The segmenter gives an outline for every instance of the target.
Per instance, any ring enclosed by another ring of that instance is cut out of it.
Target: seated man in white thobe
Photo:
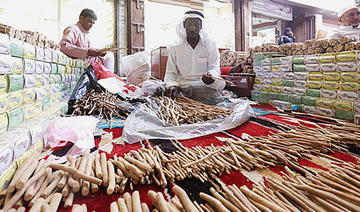
[[[352,39],[359,40],[360,36],[360,29],[358,28],[360,21],[360,9],[355,6],[350,6],[339,11],[338,14],[338,20],[340,24],[339,28],[329,33],[327,36],[328,39],[336,38],[345,37]]]
[[[219,54],[218,50],[214,41],[209,40],[206,35],[203,22],[204,16],[201,12],[195,11],[188,11],[185,14],[181,23],[177,28],[177,32],[180,39],[179,44],[169,48],[169,53],[164,81],[165,81],[168,95],[174,97],[180,92],[190,98],[208,104],[216,104],[222,101],[221,91],[225,88],[225,82],[221,80],[215,79],[212,77],[220,77]]]

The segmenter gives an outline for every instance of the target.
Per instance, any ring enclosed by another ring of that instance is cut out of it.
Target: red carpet
[[[276,133],[279,128],[275,123],[293,125],[300,125],[285,117],[271,114],[253,118],[241,126],[227,131],[227,132],[240,137],[245,133],[252,136],[258,136],[269,135],[271,132]],[[80,204],[84,203],[87,205],[88,211],[109,211],[109,207],[111,202],[122,196],[123,194],[107,195],[104,189],[102,189],[98,192],[90,195],[86,197],[82,197],[79,193],[75,195],[74,203]],[[216,146],[223,145],[223,143],[216,139],[215,136],[228,137],[221,133],[216,133],[211,135],[205,136],[198,138],[181,141],[178,142],[185,147],[189,147],[201,145],[202,146],[207,146],[212,144]],[[251,188],[253,182],[250,180],[240,172],[232,170],[230,174],[223,174],[220,178],[227,184],[235,184],[239,186],[245,185]],[[142,147],[143,143],[139,143],[131,145],[114,145],[112,153],[106,155],[110,157],[115,154],[122,156],[131,150],[136,150]],[[145,185],[138,185],[133,188],[140,191],[141,202],[146,202],[150,207],[151,203],[147,196],[147,191],[151,189],[157,191],[165,191],[162,189],[152,185],[151,186]],[[304,167],[308,167],[326,170],[328,170],[311,161],[304,159],[300,159],[299,164]],[[354,162],[356,161],[355,157],[342,153],[336,152],[330,156],[332,156],[340,159]],[[171,145],[165,141],[151,141],[152,145],[160,145],[161,148],[171,148]],[[114,139],[121,136],[122,130],[121,128],[117,128],[113,129],[107,129],[106,131],[113,132]],[[312,122],[313,121],[320,123],[323,122],[316,117],[305,116],[303,120]],[[190,179],[189,182],[180,182],[191,186],[188,189],[197,189],[196,192],[204,188],[192,186],[192,183],[197,183]],[[281,171],[285,172],[284,168],[280,166],[268,169],[280,175]],[[257,106],[257,108],[264,109],[269,109],[273,110],[273,108],[266,106]],[[62,209],[59,211],[71,211],[71,209]],[[311,124],[299,122],[306,125],[311,127]],[[97,147],[99,143],[99,139],[98,138],[96,142]],[[128,187],[125,191],[129,191]]]

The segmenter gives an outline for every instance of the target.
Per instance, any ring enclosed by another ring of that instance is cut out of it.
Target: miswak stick
[[[69,175],[67,172],[65,172],[62,177],[57,186],[59,188],[64,188],[64,187],[67,183]],[[69,163],[64,164],[67,165],[69,165]]]
[[[128,209],[126,204],[124,198],[118,198],[117,203],[118,207],[120,212],[128,212]]]
[[[195,207],[190,199],[186,193],[183,189],[176,185],[173,188],[173,192],[178,196],[181,203],[187,212],[197,212],[197,211],[196,207]]]
[[[134,165],[130,163],[124,159],[120,157],[119,156],[118,161],[119,161],[128,169],[134,173],[141,178],[141,177],[145,176],[145,172],[141,170]]]
[[[16,203],[14,207],[17,208],[18,208],[24,205],[24,201],[21,197]]]
[[[246,186],[242,186],[241,188],[240,186],[240,190],[246,194],[244,195],[248,195],[247,196],[255,201],[260,203],[274,211],[282,212],[286,212],[287,211],[282,208],[265,199],[258,195],[254,192],[250,191]]]
[[[53,190],[57,187],[58,182],[60,181],[62,176],[64,172],[62,171],[56,171],[54,174],[53,180],[52,181],[41,194],[40,197],[41,197],[45,198],[51,194]]]
[[[80,185],[79,183],[75,178],[73,174],[69,174],[68,179],[68,185],[72,188],[70,189],[74,192],[78,192],[80,189]],[[70,167],[73,168],[77,168],[80,163],[80,158],[76,159],[71,157],[72,156],[68,156],[67,158],[70,163]]]
[[[184,209],[179,200],[176,195],[175,197],[174,197],[169,201],[174,205],[180,210],[184,210]]]
[[[114,165],[121,169],[121,170],[125,176],[130,178],[137,182],[138,181],[139,181],[141,177],[132,172],[126,168],[122,162],[114,160],[111,160]]]
[[[28,204],[31,208],[35,202],[42,193],[46,188],[52,179],[53,175],[50,168],[47,168],[47,174],[45,175],[46,177],[45,179],[40,186],[40,188],[39,188],[37,193],[33,196],[31,200]]]
[[[148,196],[151,200],[154,207],[155,207],[161,212],[170,212],[169,207],[168,209],[166,201],[161,198],[162,194],[161,193],[157,193],[151,190],[149,191],[148,192]]]
[[[61,192],[63,197],[67,197],[70,191],[70,187],[68,183],[67,183],[62,190],[62,192]]]
[[[17,212],[25,212],[26,208],[22,206],[23,207],[19,207],[16,211]]]
[[[213,196],[221,202],[224,206],[232,211],[235,211],[240,210],[240,209],[236,207],[236,206],[226,199],[219,194],[214,188],[210,188],[210,191]]]
[[[23,195],[29,186],[36,182],[45,172],[46,170],[44,166],[43,169],[30,178],[26,183],[22,189],[17,191],[14,195],[4,206],[3,210],[5,211],[13,207],[16,203]]]
[[[107,161],[106,155],[104,152],[100,154],[100,162],[102,173],[103,186],[104,185],[106,188],[108,185],[109,180],[108,176],[108,172]]]
[[[119,193],[120,191],[120,193],[124,192],[127,181],[128,183],[128,178],[124,178],[121,182],[120,185]]]
[[[9,193],[10,193],[14,192],[16,188],[16,184],[20,178],[23,174],[26,169],[35,161],[35,158],[31,157],[30,157],[20,165],[18,169],[16,171],[7,189]]]
[[[72,208],[71,212],[83,212],[83,210],[82,205],[76,204],[74,204]]]
[[[94,193],[98,192],[99,188],[99,186],[97,184],[93,183],[91,183],[90,187],[91,185],[91,192]],[[93,177],[95,176],[94,170],[92,168],[91,171],[90,175]]]
[[[113,201],[110,205],[110,212],[119,212],[119,209],[117,204],[115,200],[114,203]]]
[[[115,181],[115,175],[114,171],[115,172],[113,163],[111,161],[107,161],[108,171],[109,180],[108,181],[107,194],[110,195],[114,192],[116,182]]]
[[[217,211],[229,212],[231,211],[227,209],[220,201],[213,197],[202,192],[200,192],[200,198],[205,200],[206,201]]]
[[[77,169],[60,164],[49,164],[50,169],[51,168],[58,169],[63,171],[68,172],[72,174],[76,177],[86,181],[89,181],[90,183],[94,183],[98,185],[100,185],[102,182],[102,180],[95,177],[89,176],[91,175],[86,175],[82,173],[80,173]]]
[[[128,211],[129,212],[133,212],[132,203],[132,201],[130,193],[126,192],[127,193],[124,193],[123,197],[125,201]]]
[[[12,208],[7,211],[8,212],[14,212],[18,211],[14,208]]]
[[[142,212],[140,198],[139,191],[134,191],[132,194],[132,204],[133,212]]]
[[[151,166],[145,163],[131,157],[127,155],[125,155],[124,159],[135,165],[141,169],[145,170],[146,171],[151,172],[152,170]]]
[[[46,212],[51,211],[50,205],[49,204],[45,202],[45,204],[44,202],[41,206],[41,208],[40,212]]]
[[[60,193],[55,193],[49,204],[50,206],[51,211],[52,211],[56,212],[60,204],[62,198],[62,194]]]
[[[356,205],[345,200],[341,199],[333,194],[328,192],[319,190],[305,185],[294,185],[295,187],[299,189],[304,190],[310,193],[318,196],[327,200],[330,200],[350,210],[355,211],[360,211],[360,207]]]
[[[84,173],[86,175],[92,176],[91,175],[92,167],[94,159],[93,155],[89,155],[88,158]],[[90,182],[86,181],[83,181],[81,192],[82,196],[87,196],[89,194],[90,190]]]
[[[195,200],[194,202],[193,202],[195,206],[199,212],[205,212],[201,207]]]
[[[95,166],[95,171],[97,179],[98,178],[102,178],[103,175],[102,170],[100,163],[100,156],[98,152],[97,152],[95,156],[94,162]]]
[[[34,204],[29,211],[30,212],[39,212],[41,209],[42,204],[46,201],[45,200],[44,198],[38,198],[35,202]]]
[[[239,208],[244,211],[248,211],[253,212],[253,210],[248,201],[246,197],[239,194],[234,190],[231,186],[227,187],[224,185],[222,187],[225,192],[225,195],[230,201],[231,202]]]
[[[36,183],[31,185],[26,191],[24,195],[24,196],[28,196],[28,200],[26,200],[27,201],[31,200],[31,199],[35,194],[39,188],[41,184],[42,183],[37,183],[40,181],[42,182],[45,178],[47,176],[42,176]],[[41,170],[41,168],[45,165],[43,164],[47,164],[47,162],[43,159],[41,159],[38,164],[38,165],[35,170],[34,173],[36,173]],[[29,196],[29,195],[32,195],[30,199]],[[24,199],[25,201],[25,197]]]
[[[88,149],[86,149],[81,158],[81,161],[78,169],[79,173],[81,173],[85,174],[85,169],[86,169],[89,158],[90,150]],[[82,185],[82,182],[80,182],[80,185]]]
[[[74,194],[71,190],[70,192],[66,198],[65,197],[64,208],[66,209],[71,207],[73,203],[74,195]]]
[[[150,211],[146,203],[141,203],[141,206],[142,212],[150,212]]]

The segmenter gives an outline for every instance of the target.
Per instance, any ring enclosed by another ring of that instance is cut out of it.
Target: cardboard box
[[[9,106],[9,98],[7,94],[4,94],[0,95],[0,114],[5,113],[7,110]]]
[[[0,113],[0,135],[5,134],[3,133],[7,132],[8,128],[8,117],[6,113],[2,113],[1,115]]]
[[[7,93],[8,87],[8,80],[6,75],[0,75],[0,95],[3,94]]]
[[[324,72],[323,75],[325,81],[340,81],[341,79],[341,73],[339,72]]]
[[[24,58],[32,59],[36,59],[35,58],[36,53],[35,46],[29,43],[24,42]]]
[[[43,74],[44,70],[44,63],[41,61],[35,61],[35,74],[40,74],[38,75]]]
[[[13,92],[8,94],[9,100],[8,110],[13,110],[20,107],[22,105],[23,101],[23,95],[22,91],[15,91],[17,92]]]
[[[7,74],[11,72],[12,64],[12,59],[10,55],[6,55],[0,54],[0,74]]]
[[[11,58],[12,62],[10,63],[12,64],[11,67],[11,74],[23,74],[24,66],[23,60],[22,58],[12,57]]]
[[[0,54],[6,54],[6,55],[10,53],[10,45],[9,36],[7,34],[1,33],[0,34]]]
[[[30,88],[34,88],[35,86],[36,78],[35,80],[35,75],[30,74],[26,74],[25,76],[24,74],[24,87],[25,89]]]
[[[36,69],[35,62],[35,61],[31,59],[24,59],[24,74],[34,74],[35,72],[35,67]]]
[[[324,64],[320,64],[320,70],[323,72],[335,72],[337,69],[337,64],[335,63],[322,63]]]

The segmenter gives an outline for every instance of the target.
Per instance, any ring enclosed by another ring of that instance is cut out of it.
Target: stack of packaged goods
[[[273,79],[272,70],[272,63],[271,58],[273,53],[268,53],[260,52],[258,53],[254,53],[253,58],[253,70],[256,75],[255,81],[251,95],[252,96],[254,100],[261,102],[259,103],[267,104],[270,98],[271,98],[269,94],[272,93],[272,83]],[[274,64],[276,67],[275,63]]]
[[[29,149],[35,146],[39,149],[42,145],[42,129],[47,128],[43,125],[43,121],[51,115],[60,114],[61,110],[66,107],[66,100],[80,75],[86,65],[82,62],[71,59],[66,56],[56,49],[53,49],[48,46],[35,46],[34,43],[29,43],[14,36],[9,36],[9,34],[0,33],[0,159],[0,174],[3,173]],[[64,107],[59,108],[60,104]]]
[[[296,56],[291,56],[271,59],[267,58],[263,59],[262,72],[256,75],[255,82],[252,99],[261,103],[267,103],[282,109],[293,110],[301,110],[308,113],[337,118],[358,123],[360,119],[360,52],[353,51],[348,52],[332,53],[316,55]],[[265,70],[267,70],[266,65],[271,60],[271,74],[272,78],[271,83],[271,92],[269,92],[269,83],[271,82],[266,80]],[[280,70],[277,66],[278,60],[280,60]],[[281,91],[279,94],[279,87],[281,87]],[[277,74],[278,69],[281,74]]]

